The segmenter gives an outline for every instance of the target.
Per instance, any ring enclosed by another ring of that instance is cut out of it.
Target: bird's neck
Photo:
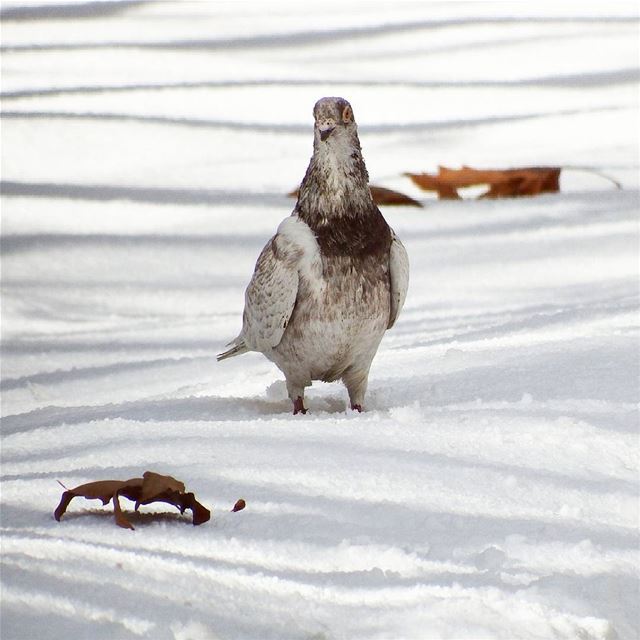
[[[339,218],[343,218],[364,216],[377,210],[372,200],[368,182],[368,175],[358,141],[338,139],[320,143],[316,138],[314,145],[314,152],[301,186],[296,211],[298,215],[313,228],[329,224]]]
[[[314,153],[301,186],[297,204],[294,213],[310,227],[316,238],[323,256],[346,258],[350,260],[373,258],[388,253],[391,242],[391,231],[372,198],[368,183],[368,175],[357,140],[341,148],[340,143],[331,145],[315,142]]]

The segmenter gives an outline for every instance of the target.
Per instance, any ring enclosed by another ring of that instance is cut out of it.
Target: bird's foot
[[[351,409],[360,413],[362,412],[362,406],[359,404],[351,404]]]
[[[293,415],[295,415],[299,413],[306,414],[307,410],[304,406],[303,398],[299,395],[293,402]]]

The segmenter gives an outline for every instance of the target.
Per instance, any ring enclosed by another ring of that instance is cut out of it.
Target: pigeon
[[[288,395],[293,403],[293,414],[305,413],[304,392],[314,379],[329,382],[341,379],[347,389],[352,410],[362,412],[370,367],[385,331],[394,325],[404,304],[409,281],[409,263],[406,250],[373,202],[352,108],[348,101],[339,97],[324,97],[314,105],[314,137],[313,154],[301,185],[293,213],[282,222],[259,256],[252,278],[246,290],[242,331],[216,359],[221,360],[251,351],[261,352],[284,373]]]

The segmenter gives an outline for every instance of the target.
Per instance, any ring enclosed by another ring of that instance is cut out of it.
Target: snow
[[[637,6],[633,3],[298,3],[275,0],[268,4],[223,2],[3,3],[2,142],[2,638],[211,640],[216,639],[631,639],[639,637],[638,266],[639,151]],[[240,329],[244,291],[259,251],[294,204],[285,194],[299,184],[311,152],[311,106],[322,95],[344,95],[353,105],[372,182],[419,197],[425,209],[384,208],[383,213],[406,245],[411,261],[411,283],[404,312],[383,341],[372,368],[366,410],[361,416],[346,410],[346,391],[338,384],[316,384],[308,393],[309,415],[292,417],[281,373],[262,356],[250,354],[217,364],[214,357]],[[196,528],[165,504],[142,507],[133,532],[115,527],[110,509],[76,498],[59,524],[51,517],[64,485],[137,476],[148,469],[180,478],[213,513],[211,522]],[[417,190],[402,173],[434,170],[438,164],[490,167],[563,165],[562,193],[518,200],[445,202]],[[621,181],[623,190],[581,167],[592,169]],[[244,512],[229,512],[240,496],[248,502]]]

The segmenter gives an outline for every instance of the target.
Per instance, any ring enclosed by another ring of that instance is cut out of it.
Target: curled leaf
[[[400,192],[386,188],[370,185],[370,189],[374,203],[380,205],[412,206],[421,208],[423,205],[416,200]]]
[[[122,512],[118,498],[118,492],[116,492],[113,497],[114,512],[114,516],[116,524],[120,527],[135,530],[131,523]]]
[[[185,489],[184,483],[170,476],[163,476],[154,472],[147,471],[143,473],[143,481],[141,489],[141,494],[139,500],[141,504],[146,504],[157,499],[165,494],[184,493]]]
[[[100,499],[103,504],[113,500],[115,522],[119,527],[135,529],[122,510],[119,501],[119,497],[124,497],[134,502],[136,511],[141,506],[155,502],[164,502],[177,507],[182,514],[187,508],[193,512],[193,525],[202,524],[210,519],[210,511],[196,500],[193,492],[185,493],[185,485],[180,481],[170,476],[163,476],[154,472],[146,471],[141,478],[133,478],[126,481],[106,480],[87,483],[65,491],[62,495],[60,502],[54,513],[54,518],[59,521],[74,497],[84,497],[88,499]]]

